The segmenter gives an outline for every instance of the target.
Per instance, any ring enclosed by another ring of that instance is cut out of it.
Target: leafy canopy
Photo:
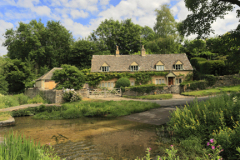
[[[52,78],[57,84],[56,89],[61,89],[66,88],[78,90],[82,88],[82,87],[85,82],[85,77],[83,73],[79,70],[78,69],[78,68],[74,66],[68,65],[67,66],[66,64],[61,66],[62,68],[63,69],[54,71]]]

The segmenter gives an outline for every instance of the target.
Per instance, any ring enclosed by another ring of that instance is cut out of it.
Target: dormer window
[[[101,71],[104,72],[109,72],[109,68],[108,64],[104,63],[101,67]]]
[[[178,61],[173,65],[173,69],[178,70],[183,70],[183,66],[182,62]]]
[[[160,60],[156,65],[156,70],[159,71],[163,71],[164,70],[164,66],[162,62]]]
[[[130,71],[138,71],[139,69],[139,67],[137,63],[135,62],[133,62],[130,66]]]

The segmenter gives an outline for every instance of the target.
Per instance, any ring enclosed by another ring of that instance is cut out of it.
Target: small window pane
[[[107,82],[105,82],[105,87],[107,87]]]
[[[157,78],[155,84],[158,84],[158,80]]]
[[[179,85],[182,81],[182,79],[179,79]]]
[[[110,82],[108,82],[108,87],[110,87]]]
[[[164,79],[162,79],[162,84],[165,84]]]
[[[111,86],[113,89],[113,82],[111,82]]]

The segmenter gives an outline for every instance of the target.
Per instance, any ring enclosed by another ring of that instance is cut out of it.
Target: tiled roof
[[[160,60],[164,65],[164,69],[167,70],[173,70],[173,66],[177,61],[181,61],[183,64],[183,69],[186,70],[193,70],[193,69],[185,53],[181,54],[147,54],[146,56],[136,55],[120,55],[117,57],[114,55],[93,55],[91,65],[91,72],[101,72],[101,66],[106,62],[109,66],[109,71],[112,72],[121,72],[130,71],[129,66],[134,62],[138,64],[139,66],[139,71],[155,71],[155,64],[157,64]]]
[[[63,68],[58,68],[54,67],[54,68],[42,76],[35,81],[42,80],[51,80],[52,76],[53,76],[53,72],[56,70],[62,69]]]

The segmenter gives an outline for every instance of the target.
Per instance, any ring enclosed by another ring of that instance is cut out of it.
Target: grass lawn
[[[4,121],[7,120],[12,116],[7,112],[0,112],[0,121]]]
[[[128,101],[115,101],[93,100],[86,100],[84,101],[75,102],[69,103],[65,103],[60,107],[56,107],[54,106],[50,107],[46,107],[42,105],[38,107],[24,109],[12,112],[12,117],[30,115],[34,115],[34,117],[32,118],[41,119],[71,119],[83,117],[116,117],[128,115],[134,113],[146,111],[154,108],[158,108],[161,106],[158,104],[150,102]]]
[[[171,99],[172,98],[172,94],[156,94],[158,95],[153,95],[139,96],[126,96],[126,95],[122,97],[126,98],[139,99],[147,99],[151,100],[164,99]]]
[[[195,97],[201,96],[205,96],[212,95],[221,94],[225,92],[239,92],[240,90],[240,85],[236,85],[238,86],[223,87],[219,87],[210,89],[195,91],[187,92],[183,92],[180,94],[187,96],[197,96]]]

